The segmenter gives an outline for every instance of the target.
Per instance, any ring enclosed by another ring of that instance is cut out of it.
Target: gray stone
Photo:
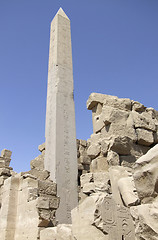
[[[76,207],[78,202],[77,189],[77,176],[78,172],[77,165],[76,133],[75,124],[75,116],[73,92],[73,82],[72,59],[71,42],[70,21],[62,9],[60,8],[58,12],[52,21],[51,25],[50,40],[49,62],[48,77],[47,105],[46,116],[46,128],[45,132],[46,140],[46,148],[44,165],[46,170],[50,171],[50,177],[58,186],[58,196],[60,196],[60,205],[57,211],[57,217],[60,223],[71,223],[71,210]]]
[[[10,150],[4,149],[1,151],[1,157],[8,158],[10,159],[12,154],[12,152]]]

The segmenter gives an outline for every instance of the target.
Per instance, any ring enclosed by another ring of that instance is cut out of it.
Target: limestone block
[[[89,156],[88,156],[86,151],[84,151],[81,155],[80,153],[79,161],[80,163],[85,164],[90,164],[91,160]]]
[[[10,150],[4,149],[1,151],[1,157],[2,157],[10,159],[12,154],[12,152]]]
[[[120,162],[118,153],[115,152],[110,150],[111,151],[108,151],[107,157],[107,161],[109,166],[116,166],[120,165]]]
[[[155,131],[156,129],[156,128],[155,124],[154,119],[152,119],[151,115],[146,112],[141,113],[135,112],[137,111],[132,111],[131,114],[134,122],[135,128],[143,128],[148,130]]]
[[[87,109],[91,110],[93,108],[98,104],[96,103],[100,103],[103,104],[105,97],[105,95],[104,94],[96,93],[91,93],[88,100],[87,101]]]
[[[39,156],[35,158],[35,159],[30,162],[31,169],[35,169],[34,168],[37,170],[42,171],[44,170],[44,159],[43,155],[39,155]]]
[[[0,176],[0,188],[4,183],[4,181],[9,177],[5,175],[4,176]]]
[[[138,144],[142,145],[149,146],[154,142],[154,139],[153,132],[145,129],[137,128],[136,131],[138,138]]]
[[[95,192],[95,186],[94,182],[92,182],[84,184],[83,189],[83,193],[88,194],[88,195]]]
[[[38,148],[41,153],[44,149],[45,151],[45,143],[44,143],[40,145],[39,144]]]
[[[114,166],[109,168],[109,174],[110,178],[111,186],[113,197],[114,201],[115,199],[116,204],[118,204],[122,206],[123,206],[123,204],[119,189],[118,184],[119,179],[126,177],[130,177],[132,176],[131,171],[131,169],[120,166]]]
[[[132,101],[134,100],[130,101],[132,102],[132,110],[137,112],[141,112],[145,111],[146,107],[142,104],[136,101]]]
[[[49,209],[49,199],[45,197],[38,197],[37,202],[37,208],[45,209]]]
[[[131,100],[127,98],[119,98],[114,96],[106,95],[105,94],[105,98],[103,103],[104,105],[113,107],[117,109],[128,111],[131,111]]]
[[[108,165],[107,158],[103,156],[100,156],[96,158],[97,162],[97,172],[104,172],[108,171],[108,167],[109,169]]]
[[[101,141],[101,153],[104,155],[106,155],[109,147],[109,141],[105,138],[104,137]]]
[[[92,159],[93,159],[99,155],[101,150],[101,146],[97,144],[92,144],[94,145],[90,145],[87,150],[87,155]]]
[[[39,179],[40,180],[47,180],[49,178],[50,174],[47,170],[40,171],[34,168],[30,170],[29,173],[33,175]]]
[[[88,173],[86,174],[82,174],[80,177],[81,187],[85,186],[84,185],[93,181],[93,174],[92,173]]]
[[[122,197],[124,203],[126,207],[133,206],[139,204],[140,201],[135,187],[133,176],[128,176],[130,177],[123,177],[118,180],[118,188]]]
[[[110,191],[110,187],[109,182],[110,181],[109,174],[108,172],[96,172],[98,173],[93,173],[93,176],[95,188],[96,193],[98,191],[104,191],[108,192]]]
[[[134,219],[135,225],[135,229],[136,239],[151,240],[157,240],[158,238],[158,226],[157,222],[158,216],[158,204],[156,203],[152,203],[154,204],[142,204],[138,206],[132,207],[130,209],[131,214],[133,219]]]
[[[81,240],[108,240],[108,236],[104,234],[103,233],[103,232],[99,230],[94,226],[93,225],[95,217],[96,206],[96,202],[98,202],[101,197],[101,195],[97,193],[98,194],[95,194],[91,195],[84,200],[77,208],[73,209],[71,213],[72,215],[72,231],[75,239],[79,240],[83,239]]]
[[[42,194],[53,195],[53,196],[57,194],[57,187],[56,183],[55,183],[52,181],[44,181],[38,180],[38,184],[39,194]]]
[[[138,141],[137,140],[137,138],[135,130],[133,126],[128,119],[126,121],[122,119],[121,121],[112,122],[112,123],[102,129],[101,132],[102,137],[109,138],[107,137],[115,136],[113,137],[117,136],[121,136],[124,137],[124,136],[128,137],[134,142]]]
[[[132,140],[131,142],[131,139],[125,136],[121,137],[123,136],[116,136],[118,137],[114,137],[111,142],[110,144],[110,148],[109,146],[110,150],[111,150],[118,153],[119,154],[123,155],[127,155],[130,154],[131,144]]]
[[[158,144],[152,148],[144,155],[137,160],[134,167],[134,179],[137,191],[140,199],[143,199],[147,197],[150,197],[158,193],[158,171],[157,173],[158,165]]]
[[[131,143],[131,148],[130,153],[133,157],[134,155],[136,159],[140,158],[141,156],[147,153],[150,148],[151,147],[140,145],[133,143],[132,145]]]
[[[52,209],[57,209],[59,207],[60,199],[59,197],[54,197],[56,196],[49,198],[49,208]]]
[[[2,157],[0,157],[0,168],[2,168],[9,167],[11,159],[6,158]]]

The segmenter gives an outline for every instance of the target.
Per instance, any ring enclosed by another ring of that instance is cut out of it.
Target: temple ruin
[[[48,82],[46,124],[46,143],[39,145],[40,155],[30,162],[31,169],[27,172],[16,173],[10,166],[12,152],[6,149],[2,150],[0,158],[0,240],[7,240],[133,240],[158,240],[158,235],[158,111],[152,108],[148,108],[138,101],[97,93],[92,93],[87,100],[87,109],[92,111],[93,132],[87,140],[76,139],[75,130],[75,116],[73,94],[72,58],[71,47],[70,21],[62,9],[59,9],[51,24]]]

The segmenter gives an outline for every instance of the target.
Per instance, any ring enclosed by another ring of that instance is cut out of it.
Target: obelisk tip
[[[69,20],[68,16],[67,16],[61,7],[60,8],[58,11],[56,15],[59,15]]]

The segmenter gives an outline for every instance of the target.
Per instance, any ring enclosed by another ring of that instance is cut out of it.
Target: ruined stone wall
[[[147,108],[142,104],[133,100],[95,93],[92,93],[89,98],[87,102],[87,108],[92,111],[93,129],[93,133],[88,141],[88,145],[87,154],[91,159],[91,164],[90,169],[92,172],[99,171],[104,171],[108,170],[109,166],[115,166],[117,165],[131,167],[136,160],[143,155],[152,147],[158,142],[158,112],[152,108]]]
[[[49,172],[44,170],[44,146],[42,145],[38,147],[42,153],[38,157],[31,161],[31,171],[17,174],[9,167],[11,152],[8,150],[3,150],[0,159],[0,177],[1,181],[0,190],[0,239],[3,240],[24,240],[39,239],[40,230],[46,227],[55,226],[57,225],[56,216],[56,210],[59,205],[59,198],[55,195],[57,195],[57,187],[55,183],[49,179]]]

